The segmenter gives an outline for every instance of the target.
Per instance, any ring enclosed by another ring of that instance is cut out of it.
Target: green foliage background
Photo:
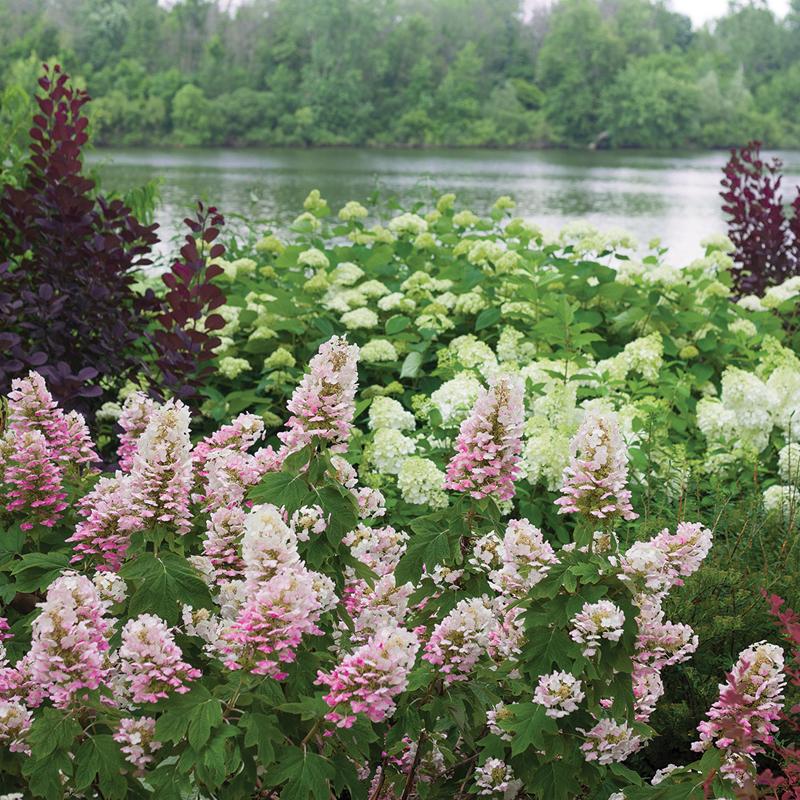
[[[93,94],[94,141],[101,145],[175,144],[185,146],[220,145],[583,146],[596,141],[616,147],[680,148],[733,146],[758,137],[771,146],[800,147],[800,1],[793,0],[786,19],[778,19],[761,0],[739,3],[713,25],[694,30],[688,17],[672,12],[663,0],[563,0],[525,14],[520,0],[249,0],[236,4],[189,0],[160,4],[155,0],[0,0],[0,124],[5,126],[17,105],[11,87],[32,85],[39,59],[56,59]]]

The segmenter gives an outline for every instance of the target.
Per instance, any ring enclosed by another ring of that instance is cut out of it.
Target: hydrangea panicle
[[[572,454],[570,465],[565,468],[562,495],[555,503],[560,506],[559,513],[580,513],[593,518],[604,519],[620,516],[626,520],[634,520],[638,515],[633,510],[630,500],[631,494],[627,487],[627,451],[616,420],[612,415],[589,412],[571,444]]]
[[[349,437],[355,408],[355,394],[357,386],[357,364],[359,351],[357,345],[349,345],[345,338],[336,336],[321,345],[317,354],[311,359],[310,369],[294,392],[288,404],[288,408],[292,415],[286,423],[288,429],[278,434],[287,452],[299,451],[316,437],[326,440],[335,453],[344,450]]]
[[[482,389],[469,416],[462,424],[456,443],[456,453],[448,464],[445,487],[453,490],[466,492],[476,499],[492,496],[499,500],[510,500],[515,494],[514,482],[521,474],[520,459],[524,413],[522,384],[518,378],[500,377],[488,390]]]

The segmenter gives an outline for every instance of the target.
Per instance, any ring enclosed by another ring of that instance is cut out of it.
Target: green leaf
[[[475,326],[474,328],[476,332],[495,324],[500,320],[501,316],[500,308],[496,306],[492,306],[480,312],[476,319]]]
[[[191,564],[184,558],[168,550],[157,556],[152,553],[144,553],[125,564],[120,573],[126,580],[132,580],[136,585],[128,604],[128,613],[131,618],[143,613],[154,613],[162,618],[170,625],[177,624],[183,604],[206,608],[212,607],[212,601],[208,587]]]
[[[5,564],[22,551],[26,538],[25,534],[17,525],[7,530],[0,532],[0,566]]]
[[[307,503],[310,493],[307,485],[301,475],[293,474],[286,472],[267,473],[258,484],[249,491],[249,498],[258,503],[270,503],[279,506],[285,506],[287,511],[291,513]]]
[[[98,776],[104,798],[124,800],[127,795],[127,782],[123,775],[126,764],[119,747],[110,734],[103,734],[88,738],[76,752],[74,761],[76,766],[74,781],[74,788],[80,790],[88,788]]]
[[[275,785],[286,784],[280,795],[281,800],[330,800],[330,781],[334,778],[335,770],[330,761],[306,749],[293,748],[287,752],[284,752],[274,769],[269,769],[266,776],[266,781]]]
[[[262,765],[270,765],[275,759],[274,743],[282,741],[283,737],[276,723],[276,718],[267,714],[246,712],[238,723],[246,732],[244,739],[245,747],[256,747],[259,761]]]
[[[422,568],[424,564],[430,571],[436,564],[445,562],[453,556],[453,541],[458,537],[447,527],[418,530],[413,524],[414,534],[410,539],[405,553],[400,560],[395,572],[398,585],[408,581],[417,582],[422,574]]]
[[[385,331],[387,335],[392,335],[400,332],[405,329],[411,324],[412,320],[406,316],[400,315],[395,315],[388,319],[385,326]]]
[[[423,359],[422,352],[412,351],[407,354],[402,366],[400,376],[402,378],[413,378],[418,376]]]
[[[20,561],[15,564],[11,571],[16,579],[15,587],[17,592],[31,592],[46,588],[68,566],[69,558],[67,553],[26,553]]]
[[[188,729],[191,745],[199,747],[208,740],[211,730],[222,722],[222,708],[219,700],[211,696],[207,688],[198,684],[187,694],[180,695],[174,694],[164,703],[165,711],[156,722],[156,739],[160,741],[170,741],[177,744],[186,737]]]
[[[524,752],[531,746],[538,750],[545,750],[544,733],[558,734],[558,727],[555,721],[546,715],[544,706],[534,703],[523,703],[510,706],[514,714],[513,722],[507,726],[515,735],[512,741],[512,755],[517,755]]]
[[[27,738],[32,751],[32,758],[43,758],[58,750],[68,750],[82,730],[78,722],[70,715],[52,708],[45,708],[34,719]]]
[[[541,765],[534,774],[531,781],[532,787],[538,798],[542,800],[569,800],[580,793],[580,784],[575,774],[575,769],[570,763],[562,761],[552,761]]]

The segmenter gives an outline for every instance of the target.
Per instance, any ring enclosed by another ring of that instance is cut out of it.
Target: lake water
[[[334,211],[350,199],[365,202],[377,191],[384,202],[394,197],[402,203],[429,199],[433,189],[456,192],[460,206],[486,212],[499,195],[509,194],[518,202],[517,213],[549,230],[556,230],[567,222],[581,218],[603,229],[622,228],[635,236],[643,248],[656,236],[670,249],[672,262],[684,263],[702,254],[699,241],[709,234],[726,230],[719,197],[721,170],[728,153],[712,152],[670,154],[636,151],[598,152],[465,150],[385,150],[335,149],[309,150],[208,150],[105,149],[92,152],[88,160],[107,188],[121,191],[152,178],[161,178],[161,202],[157,215],[163,240],[173,239],[184,216],[198,197],[220,208],[234,226],[253,225],[260,229],[286,226],[302,209],[302,202],[310,189],[318,187]],[[784,160],[787,188],[800,182],[800,152],[777,153]]]

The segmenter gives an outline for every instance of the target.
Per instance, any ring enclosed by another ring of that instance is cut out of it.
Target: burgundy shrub
[[[734,282],[738,295],[755,294],[761,296],[769,286],[780,284],[788,278],[800,273],[800,188],[792,206],[794,213],[787,216],[781,195],[782,163],[779,159],[763,160],[760,153],[761,142],[753,141],[743,148],[732,150],[731,157],[725,166],[722,184],[723,211],[729,215],[728,235],[735,247]]]
[[[34,115],[25,184],[20,188],[0,186],[0,316],[4,322],[0,340],[0,395],[9,392],[11,379],[34,367],[47,379],[49,388],[61,403],[90,414],[100,405],[101,385],[112,391],[141,368],[144,336],[148,320],[141,306],[153,298],[142,298],[132,289],[136,270],[151,263],[148,256],[157,239],[154,226],[143,226],[120,200],[109,200],[95,192],[95,183],[82,175],[81,149],[87,143],[87,120],[82,109],[89,100],[87,92],[73,88],[59,66],[47,68],[39,83],[43,93],[37,100],[40,112]]]
[[[157,321],[160,327],[150,334],[157,353],[156,363],[161,373],[160,383],[177,397],[188,399],[197,395],[197,389],[214,370],[208,363],[214,356],[214,350],[222,341],[212,333],[225,325],[222,315],[211,313],[226,302],[225,294],[212,281],[224,272],[218,265],[209,262],[225,253],[224,245],[215,242],[225,218],[213,207],[206,207],[199,201],[195,217],[183,220],[190,230],[180,251],[180,257],[162,277],[167,289]]]
[[[782,740],[773,744],[770,755],[780,765],[777,770],[767,769],[760,773],[758,781],[764,789],[762,797],[778,800],[800,800],[800,704],[795,704],[781,717]],[[780,627],[787,651],[785,671],[789,687],[793,687],[796,692],[800,692],[800,616],[790,608],[786,608],[784,599],[776,595],[769,595],[762,589],[762,593],[770,605],[770,612]]]

